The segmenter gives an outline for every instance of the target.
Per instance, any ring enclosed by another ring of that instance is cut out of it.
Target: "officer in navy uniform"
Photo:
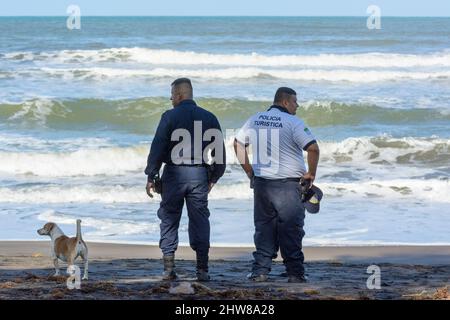
[[[152,193],[158,188],[160,167],[165,163],[163,174],[161,178],[162,186],[161,201],[157,216],[161,219],[160,228],[160,241],[159,245],[163,254],[164,267],[163,280],[173,280],[177,278],[175,270],[175,252],[178,246],[178,230],[184,204],[186,200],[189,222],[188,231],[191,248],[196,252],[197,262],[197,277],[199,281],[208,281],[208,258],[210,243],[210,230],[208,202],[208,193],[224,173],[225,169],[225,149],[221,127],[216,117],[210,112],[198,106],[193,99],[193,88],[190,80],[186,78],[179,78],[172,83],[171,100],[174,108],[163,113],[154,138],[152,142],[145,173],[149,177],[146,189],[148,196],[153,197]],[[209,153],[212,158],[212,163],[205,158],[204,154],[208,153],[208,148],[213,149]],[[211,148],[211,144],[219,147]]]
[[[302,120],[295,116],[298,107],[296,92],[290,88],[282,87],[277,90],[273,104],[267,111],[258,113],[250,118],[239,131],[234,142],[234,146],[237,157],[242,167],[252,182],[254,190],[254,220],[255,230],[254,239],[256,250],[253,254],[254,260],[252,271],[248,278],[255,281],[266,281],[271,268],[272,259],[276,257],[279,248],[282,256],[289,282],[302,282],[306,281],[304,273],[304,256],[302,250],[302,239],[304,235],[304,229],[305,207],[301,197],[301,187],[299,182],[302,177],[308,181],[307,188],[311,186],[315,178],[319,157],[319,149],[315,138]],[[303,158],[303,151],[307,152],[308,171]],[[252,149],[253,159],[251,165],[249,159],[249,145]]]

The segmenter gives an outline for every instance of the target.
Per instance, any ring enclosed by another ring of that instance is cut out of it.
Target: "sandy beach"
[[[80,290],[69,290],[66,286],[66,276],[53,277],[54,271],[50,256],[50,241],[2,241],[0,245],[0,299],[183,299],[198,300],[221,299],[436,299],[450,299],[448,288],[450,281],[450,246],[372,246],[350,247],[305,247],[307,284],[291,284],[282,275],[284,268],[279,257],[275,262],[268,283],[254,283],[247,280],[245,275],[250,271],[253,248],[212,247],[210,255],[210,273],[213,281],[205,283],[198,283],[195,278],[194,252],[189,247],[180,247],[177,253],[177,270],[179,277],[178,281],[170,283],[161,280],[162,267],[159,248],[155,246],[100,243],[88,243],[90,251],[89,281],[82,281]],[[381,270],[381,288],[369,290],[366,284],[368,278],[367,267],[374,264]],[[65,270],[65,265],[61,264],[61,270]]]

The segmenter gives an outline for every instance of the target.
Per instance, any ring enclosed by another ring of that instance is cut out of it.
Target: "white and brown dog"
[[[55,276],[59,275],[59,268],[58,259],[68,263],[68,266],[73,265],[75,260],[80,256],[83,260],[84,264],[84,273],[83,280],[88,280],[88,249],[86,243],[83,241],[81,233],[81,220],[77,220],[77,232],[76,237],[68,238],[55,223],[50,222],[45,224],[41,229],[37,230],[39,235],[46,235],[50,236],[52,243],[52,257],[56,271]]]

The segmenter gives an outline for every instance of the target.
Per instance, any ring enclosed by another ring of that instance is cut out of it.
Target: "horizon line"
[[[337,17],[346,18],[366,18],[370,16],[366,15],[83,15],[82,13],[81,17],[171,17],[175,18],[176,17],[187,17],[185,18],[194,17],[199,18],[203,17],[207,18],[214,17],[221,18],[219,17],[228,18],[236,18],[240,17],[245,18],[259,18],[257,17],[266,18],[278,18],[282,17],[293,18],[306,18],[310,17],[312,18],[316,17],[331,18]],[[381,18],[445,18],[449,18],[450,16],[437,16],[439,15],[418,16],[410,15],[412,16],[402,15],[381,15]],[[32,17],[62,17],[60,18],[68,17],[68,15],[1,15],[0,13],[0,18],[9,18]]]

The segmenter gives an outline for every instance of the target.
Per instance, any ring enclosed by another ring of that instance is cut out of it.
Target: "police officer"
[[[250,118],[239,131],[234,142],[234,146],[237,157],[242,167],[253,183],[254,193],[254,220],[255,230],[254,239],[256,250],[253,254],[254,260],[252,272],[248,277],[254,281],[266,281],[271,268],[272,259],[276,257],[279,247],[288,277],[288,282],[302,282],[306,281],[304,273],[302,244],[305,209],[301,199],[300,182],[301,177],[308,180],[310,187],[315,178],[319,157],[319,150],[316,140],[311,132],[299,118],[295,116],[298,107],[296,93],[293,89],[282,87],[277,90],[273,104],[267,111],[258,113]],[[250,145],[252,149],[253,160],[251,165],[248,156]],[[303,158],[303,150],[307,152],[308,171]]]
[[[158,216],[161,221],[160,226],[160,241],[159,245],[163,254],[164,267],[163,280],[173,280],[177,278],[175,270],[175,254],[178,244],[178,230],[184,204],[186,200],[189,222],[188,231],[191,248],[196,252],[197,262],[197,277],[199,281],[208,281],[208,256],[210,244],[210,231],[208,203],[208,193],[223,174],[225,170],[225,149],[220,125],[216,117],[210,112],[198,106],[193,99],[193,88],[190,80],[186,78],[181,78],[174,81],[171,86],[171,100],[174,108],[163,113],[154,138],[152,142],[145,173],[149,177],[146,189],[148,196],[153,197],[152,192],[158,191],[159,181],[159,172],[163,162],[165,165],[161,179],[162,185],[161,201]],[[205,155],[210,154],[209,162]]]

